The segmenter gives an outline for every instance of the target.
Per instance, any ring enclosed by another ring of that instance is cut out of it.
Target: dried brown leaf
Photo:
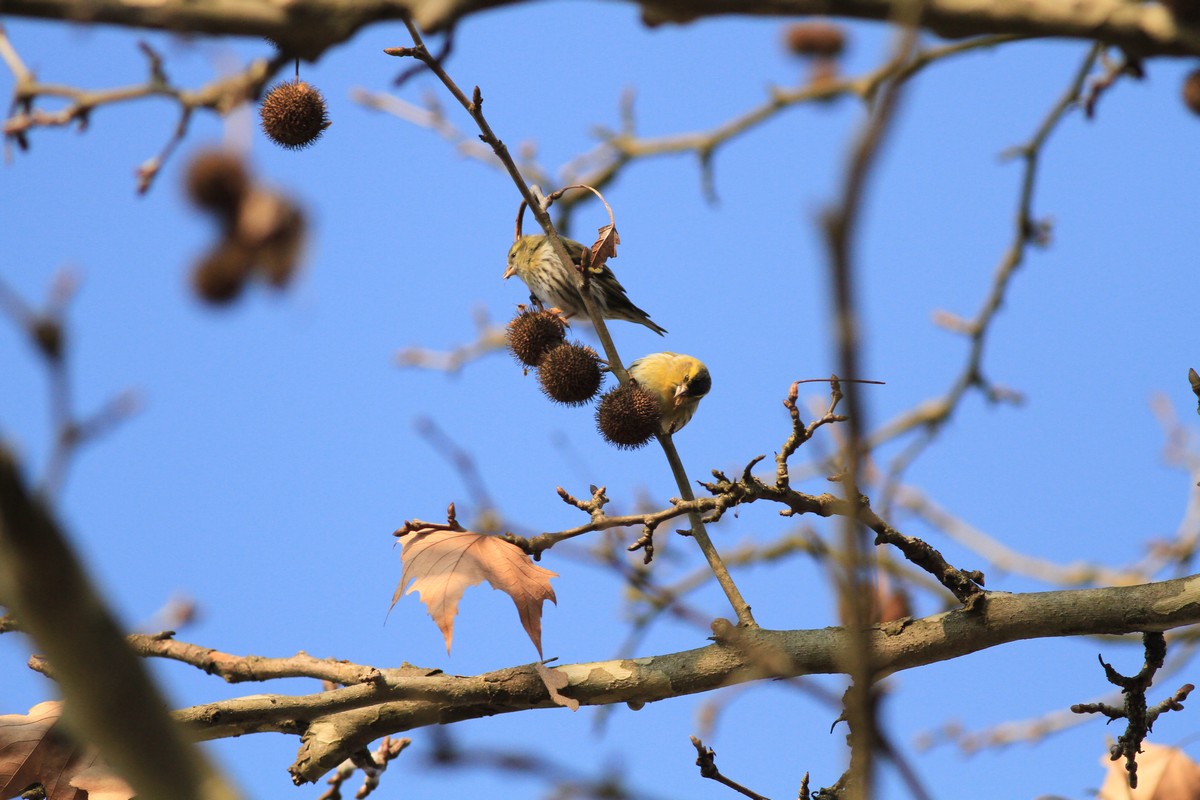
[[[542,605],[545,600],[557,602],[549,580],[558,574],[535,565],[523,551],[503,539],[460,530],[447,530],[445,525],[409,523],[403,536],[402,576],[392,600],[393,607],[401,596],[416,591],[444,636],[448,653],[452,642],[454,620],[459,602],[465,589],[486,580],[492,587],[508,594],[516,604],[523,627],[541,656],[541,621]]]
[[[616,248],[620,241],[615,225],[610,224],[600,227],[598,238],[591,248],[591,255],[589,267],[593,272],[598,272],[608,259],[617,257]]]
[[[1106,767],[1107,775],[1098,795],[1099,800],[1197,800],[1200,796],[1200,766],[1181,750],[1173,747],[1143,743],[1141,754],[1137,756],[1138,770],[1138,788],[1130,789],[1124,759],[1111,762],[1107,756],[1102,758],[1102,764]]]
[[[0,797],[14,797],[32,784],[42,783],[48,800],[129,800],[133,795],[132,789],[99,761],[94,751],[77,746],[55,732],[54,728],[62,712],[62,704],[58,700],[36,704],[27,715],[0,715]]]
[[[133,789],[121,778],[112,772],[102,763],[97,763],[75,774],[70,782],[71,786],[84,790],[86,794],[87,800],[131,800],[134,796]]]

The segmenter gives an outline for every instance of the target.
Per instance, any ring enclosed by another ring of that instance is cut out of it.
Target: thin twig
[[[895,489],[907,468],[932,442],[957,410],[967,392],[973,388],[981,389],[991,400],[1011,399],[1013,395],[998,389],[984,377],[982,363],[988,335],[1003,303],[1012,279],[1023,262],[1028,246],[1045,241],[1047,227],[1034,219],[1032,205],[1041,153],[1049,136],[1068,112],[1077,105],[1087,78],[1104,46],[1096,44],[1090,50],[1071,79],[1069,86],[1039,125],[1031,139],[1011,152],[1025,161],[1018,198],[1013,237],[995,272],[989,291],[975,317],[956,326],[969,340],[968,354],[962,369],[948,390],[940,397],[926,402],[886,423],[868,438],[867,447],[871,450],[914,429],[920,429],[921,435],[915,439],[888,465],[883,492],[883,507],[886,514]]]
[[[705,747],[702,741],[694,735],[690,739],[697,752],[696,764],[700,769],[701,776],[719,783],[732,789],[738,793],[753,800],[770,800],[764,796],[759,794],[722,774],[715,764],[715,752],[710,748]]]

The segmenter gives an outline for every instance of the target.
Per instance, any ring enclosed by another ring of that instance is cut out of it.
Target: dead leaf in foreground
[[[402,576],[392,600],[393,607],[401,596],[417,591],[444,636],[448,653],[451,647],[454,620],[459,602],[465,589],[486,580],[492,587],[508,594],[517,607],[523,627],[541,656],[541,616],[543,601],[557,602],[549,580],[558,575],[538,566],[519,548],[497,537],[478,534],[461,529],[454,521],[451,505],[449,526],[413,520],[396,534],[403,538]]]
[[[60,736],[53,729],[62,712],[62,702],[48,701],[35,705],[27,715],[0,715],[0,797],[15,797],[32,784],[42,783],[47,800],[128,800],[133,797],[132,789],[98,760],[94,751],[80,747]]]
[[[1101,760],[1107,771],[1107,777],[1098,794],[1099,800],[1195,800],[1200,797],[1200,766],[1181,750],[1173,747],[1144,743],[1141,754],[1137,756],[1138,770],[1138,788],[1130,789],[1124,759],[1112,762],[1106,755]]]

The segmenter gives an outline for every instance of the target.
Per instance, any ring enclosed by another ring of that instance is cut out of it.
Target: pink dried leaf
[[[541,656],[541,615],[544,600],[557,601],[549,580],[558,575],[538,566],[519,548],[500,538],[466,531],[445,530],[445,526],[429,526],[404,533],[402,555],[403,573],[392,600],[393,607],[400,597],[416,591],[444,636],[448,653],[451,647],[454,621],[464,589],[486,581],[493,587],[508,594],[516,606],[524,629]]]

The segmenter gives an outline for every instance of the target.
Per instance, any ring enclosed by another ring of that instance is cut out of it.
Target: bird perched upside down
[[[575,269],[564,266],[554,253],[554,249],[545,234],[523,236],[513,244],[508,254],[507,268],[503,276],[506,280],[516,274],[531,291],[531,298],[548,307],[557,307],[566,319],[587,312],[576,281]],[[605,265],[588,276],[588,288],[593,304],[604,319],[624,320],[641,324],[662,336],[667,331],[654,323],[645,312],[629,300],[624,289],[608,267]],[[563,237],[559,237],[575,265],[579,265],[587,248],[579,242]]]
[[[676,432],[686,425],[694,414],[701,399],[710,391],[712,383],[710,373],[704,364],[692,356],[670,352],[661,352],[642,357],[631,363],[627,369],[629,377],[658,398],[662,413],[661,423],[662,431],[669,434]]]

